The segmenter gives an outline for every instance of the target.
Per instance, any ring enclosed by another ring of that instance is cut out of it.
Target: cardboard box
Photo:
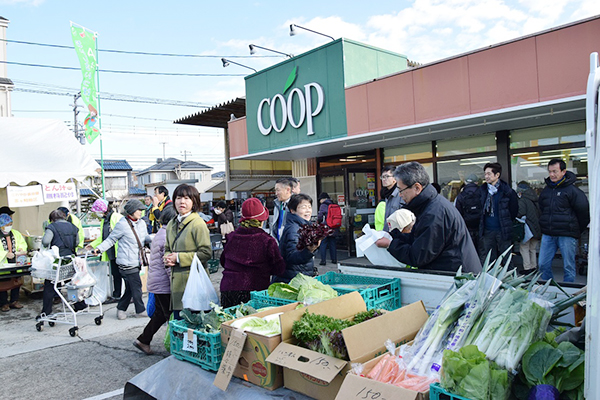
[[[267,361],[284,367],[284,386],[290,389],[320,400],[334,399],[338,393],[351,364],[357,362],[364,363],[386,352],[384,341],[390,339],[398,345],[412,340],[428,317],[423,302],[418,302],[345,329],[342,332],[348,351],[350,362],[327,356],[298,346],[291,333],[293,322],[300,319],[304,312],[327,315],[334,318],[347,319],[366,309],[364,301],[358,292],[353,292],[346,295],[281,315],[282,335],[282,343],[272,352]]]
[[[348,374],[345,379],[337,395],[336,400],[344,400],[354,398],[361,398],[366,395],[369,398],[380,398],[400,400],[429,400],[429,391],[423,392],[419,392],[389,384],[382,383],[368,378],[352,374]],[[368,374],[371,370],[385,355],[383,354],[364,364],[364,369],[363,374]]]
[[[243,349],[236,366],[232,375],[269,390],[275,390],[283,385],[283,373],[282,368],[276,365],[266,362],[266,359],[270,354],[281,342],[281,335],[273,336],[269,337],[255,333],[247,332],[247,337]],[[254,314],[251,316],[262,317],[277,313],[286,312],[297,308],[298,302],[286,305]],[[230,326],[233,320],[225,322],[221,326],[221,340],[223,349],[226,349],[233,327]]]

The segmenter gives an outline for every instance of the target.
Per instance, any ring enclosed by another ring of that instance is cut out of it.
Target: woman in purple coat
[[[167,205],[161,213],[159,221],[161,226],[152,241],[148,272],[147,288],[149,292],[154,294],[155,300],[155,311],[143,332],[133,343],[134,346],[149,355],[153,353],[150,346],[151,341],[154,335],[170,317],[170,300],[171,296],[170,279],[171,268],[165,266],[163,260],[166,237],[166,227],[169,221],[177,216],[177,212],[172,205]]]
[[[250,292],[267,289],[270,283],[270,276],[283,273],[285,269],[285,262],[280,253],[277,241],[262,229],[264,221],[268,219],[269,214],[258,198],[249,198],[242,205],[240,225],[235,231],[227,235],[227,241],[221,256],[220,262],[224,269],[220,286],[221,296],[221,306],[225,308],[237,305],[250,300]]]

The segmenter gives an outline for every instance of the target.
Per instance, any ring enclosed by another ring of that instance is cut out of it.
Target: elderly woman
[[[288,207],[290,212],[287,217],[279,245],[280,251],[286,263],[286,268],[283,274],[279,274],[273,278],[273,282],[283,282],[287,283],[299,273],[309,276],[317,276],[317,270],[313,262],[314,254],[321,242],[313,246],[307,247],[302,250],[297,250],[297,246],[299,238],[299,230],[301,226],[309,223],[312,215],[312,198],[304,193],[292,195],[288,203]]]
[[[0,263],[16,263],[17,256],[21,254],[26,254],[27,249],[27,245],[22,235],[17,231],[12,229],[13,221],[9,214],[4,213],[0,215]],[[2,312],[7,312],[11,309],[20,309],[24,307],[19,303],[19,294],[21,283],[20,278],[12,279],[4,279],[0,280],[0,287],[5,287],[9,290],[0,291],[0,308]],[[8,299],[8,291],[10,291],[10,303]]]
[[[152,241],[148,233],[146,224],[141,218],[142,210],[147,209],[140,201],[134,199],[127,202],[124,207],[126,216],[118,221],[110,234],[95,250],[96,254],[105,252],[118,242],[119,247],[116,260],[121,276],[125,283],[125,290],[117,305],[117,318],[122,321],[128,317],[126,311],[132,298],[134,302],[136,317],[147,317],[142,297],[142,284],[139,274],[142,263],[147,265],[143,244],[148,244]],[[91,250],[92,246],[87,245],[86,249]]]
[[[285,267],[285,262],[280,254],[277,241],[262,229],[264,223],[269,217],[268,211],[257,198],[251,198],[244,201],[241,212],[240,226],[233,232],[228,235],[228,239],[220,258],[220,262],[224,269],[220,286],[221,294],[221,306],[226,308],[250,301],[250,292],[263,290],[268,288],[271,275],[283,274]]]
[[[155,311],[142,333],[133,343],[134,346],[149,355],[153,353],[150,344],[154,335],[170,317],[170,300],[171,294],[170,283],[171,269],[164,266],[164,251],[166,239],[166,227],[169,221],[176,217],[177,213],[172,205],[167,205],[162,211],[159,219],[160,227],[156,235],[152,241],[150,258],[149,263],[147,287],[149,292],[154,294],[155,300]]]
[[[196,254],[205,267],[207,262],[212,257],[212,249],[209,231],[204,220],[197,214],[201,209],[200,195],[195,187],[185,184],[180,184],[173,193],[174,204],[178,215],[168,223],[166,230],[165,257],[165,266],[171,267],[171,308],[174,312],[176,319],[183,308],[182,299],[193,259]]]

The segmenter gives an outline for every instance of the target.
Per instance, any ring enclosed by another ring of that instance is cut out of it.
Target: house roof
[[[104,170],[129,171],[133,170],[129,163],[125,160],[109,160],[105,159],[104,161],[103,159],[104,166]],[[97,159],[96,162],[101,165],[101,160]]]
[[[80,189],[80,195],[83,196],[95,196],[95,194],[91,189],[83,188],[85,189]]]
[[[225,171],[218,171],[220,172],[213,173],[211,176],[212,179],[224,179],[226,174],[225,175]]]
[[[14,84],[10,79],[6,78],[0,77],[0,84],[9,85],[15,86],[14,85]]]
[[[146,190],[138,188],[139,187],[130,187],[129,190],[129,195],[145,195],[147,194]]]
[[[138,172],[138,176],[147,172],[152,171],[174,171],[180,166],[181,170],[212,170],[213,168],[204,164],[199,163],[194,161],[184,161],[174,158],[167,158],[167,159]]]
[[[240,118],[246,116],[245,97],[239,97],[237,98],[191,115],[175,120],[174,123],[181,124],[197,125],[201,126],[221,128],[226,128],[229,121],[234,117],[234,119]]]

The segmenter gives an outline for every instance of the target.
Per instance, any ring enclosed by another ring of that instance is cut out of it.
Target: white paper
[[[189,329],[184,335],[183,339],[183,345],[182,350],[197,353],[197,336],[193,334],[193,330]]]
[[[366,256],[369,261],[374,265],[389,266],[405,267],[405,265],[396,259],[384,248],[377,247],[374,242],[384,237],[392,241],[391,235],[388,232],[375,230],[371,229],[369,225],[365,224],[362,230],[364,235],[355,241],[356,247],[357,257],[361,257]]]

